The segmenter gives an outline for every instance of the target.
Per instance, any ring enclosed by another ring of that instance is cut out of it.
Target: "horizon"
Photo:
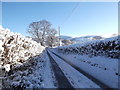
[[[113,34],[118,34],[118,7],[117,2],[75,2],[37,2],[39,3],[31,2],[3,2],[2,5],[2,18],[3,16],[2,25],[5,29],[6,28],[10,29],[11,31],[20,33],[25,36],[29,36],[28,32],[27,34],[28,25],[33,22],[39,21],[44,19],[50,21],[53,25],[53,27],[57,29],[59,25],[61,28],[61,35],[65,35],[75,37],[77,37],[89,35],[106,35],[106,32],[108,35]]]
[[[111,37],[111,35],[115,35],[113,34],[120,35],[118,33],[114,33],[110,34],[110,33],[105,35],[95,34],[83,35],[77,36],[73,36],[61,34],[60,36],[66,36],[74,38],[87,36],[101,36],[107,38]],[[15,33],[19,33],[19,34],[24,35],[20,33],[19,32],[15,32],[8,28],[6,28],[1,25],[0,24],[0,28],[8,29],[9,30]],[[30,35],[25,35],[24,36],[28,37],[26,36],[30,37]]]

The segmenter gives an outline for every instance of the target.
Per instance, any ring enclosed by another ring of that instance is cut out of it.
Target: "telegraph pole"
[[[60,45],[60,26],[58,27],[59,39],[59,47]]]

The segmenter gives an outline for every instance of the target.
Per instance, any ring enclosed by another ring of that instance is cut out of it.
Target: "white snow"
[[[0,76],[0,80],[5,79],[3,81],[6,87],[11,88],[16,88],[20,87],[27,88],[57,88],[56,83],[57,82],[55,78],[54,74],[52,70],[50,61],[46,51],[44,51],[45,47],[43,47],[38,43],[34,41],[30,38],[27,38],[18,33],[11,32],[9,29],[4,29],[0,24],[0,70],[4,70],[5,68],[5,73],[0,72],[0,75],[5,74],[7,75]],[[88,73],[94,77],[107,85],[112,88],[117,88],[118,86],[118,76],[120,76],[118,72],[118,58],[116,57],[105,56],[106,54],[110,54],[114,56],[117,54],[119,54],[119,50],[115,49],[119,47],[119,42],[118,37],[112,37],[112,38],[101,40],[96,40],[82,44],[77,44],[59,47],[60,48],[50,49],[60,56],[64,58],[84,71]],[[65,75],[68,79],[73,87],[78,88],[99,88],[99,86],[72,67],[67,63],[62,60],[50,52],[49,52],[55,60],[58,65],[62,70]],[[101,42],[105,43],[103,45],[109,42],[110,41],[111,41],[109,46],[111,47],[115,45],[117,45],[115,47],[110,50],[105,50],[109,53],[106,53],[102,46],[101,48],[100,46],[100,51],[94,50],[91,45],[95,47]],[[94,52],[98,52],[103,54],[100,56],[99,54],[95,56]],[[83,50],[80,51],[78,50],[82,47],[87,47]],[[82,53],[83,55],[80,53],[86,51],[84,50],[89,49],[84,53]],[[90,51],[92,52],[90,54],[89,50]],[[113,45],[113,41],[115,41],[114,43]]]
[[[89,56],[85,55],[69,54],[58,53],[57,50],[54,50],[55,54],[56,53],[67,60],[75,65],[81,69],[88,73],[94,77],[107,85],[112,88],[118,88],[118,75],[115,74],[118,73],[118,59],[114,59],[100,56],[91,57],[91,59]]]
[[[10,69],[10,64],[7,64],[4,66],[6,71],[8,72]]]
[[[44,58],[46,62],[45,66],[44,67],[44,68],[41,73],[43,77],[44,81],[43,80],[44,85],[43,88],[56,88],[55,84],[53,83],[56,83],[54,74],[52,70],[49,58],[46,52],[46,50],[43,56],[42,54],[42,58]],[[53,79],[53,77],[54,77],[54,78]]]
[[[8,66],[6,69],[6,65],[7,67],[8,65],[9,64],[15,67],[17,64],[25,62],[31,57],[38,55],[44,50],[44,46],[43,48],[41,45],[34,41],[30,38],[25,38],[27,37],[20,35],[22,34],[12,32],[8,29],[4,29],[1,25],[0,28],[0,58],[3,59],[1,64],[0,62],[0,66],[5,66],[6,72],[7,71],[11,70],[10,69],[10,67],[8,70]]]
[[[48,56],[47,57],[47,53],[42,53],[42,54],[31,59],[31,61],[28,61],[30,62],[24,64],[24,65],[20,67],[20,69],[13,71],[13,74],[12,74],[7,77],[6,78],[4,81],[5,84],[6,82],[6,86],[4,87],[11,87],[9,88],[17,87],[15,88],[19,87],[28,89],[33,88],[56,88],[55,84],[53,84],[57,81],[55,81],[53,71],[52,72],[51,67]]]
[[[78,43],[70,45],[63,46],[59,47],[61,48],[74,47],[80,46],[84,46],[89,44],[93,44],[101,42],[101,41],[104,42],[115,40],[119,38],[120,37],[116,36],[114,37],[106,38],[98,40],[88,40],[86,43],[86,41],[83,43]]]
[[[81,44],[75,44],[66,46],[62,46],[58,48],[52,49],[51,50],[53,51],[70,62],[71,63],[72,63],[84,71],[88,73],[97,79],[104,83],[108,86],[112,88],[118,88],[118,78],[120,75],[118,72],[118,61],[120,57],[119,56],[120,53],[119,48],[120,47],[119,36],[117,36],[113,37],[107,38],[103,40],[96,40],[89,42]]]
[[[82,74],[80,73],[75,69],[61,59],[55,55],[50,52],[49,51],[50,54],[54,59],[58,65],[64,73],[64,74],[68,79],[73,87],[76,88],[101,88],[93,82]]]

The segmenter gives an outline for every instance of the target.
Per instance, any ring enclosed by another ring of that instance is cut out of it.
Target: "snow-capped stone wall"
[[[120,58],[120,39],[119,41],[120,36],[115,36],[117,37],[107,38],[103,40],[92,41],[87,43],[81,44],[76,44],[65,46],[63,46],[59,48],[58,49],[59,52],[69,54],[74,54],[87,55],[91,57],[96,56],[104,56],[112,58],[116,58],[116,59]]]
[[[39,44],[31,39],[32,38],[27,38],[18,33],[14,33],[9,30],[10,29],[4,29],[1,25],[0,28],[0,68],[5,68],[6,71],[9,71],[11,66],[14,67],[15,67],[22,64],[23,63],[31,57],[38,55],[43,51],[44,47],[43,47]]]

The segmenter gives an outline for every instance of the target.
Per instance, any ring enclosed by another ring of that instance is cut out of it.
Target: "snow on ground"
[[[30,89],[39,88],[37,89],[42,88],[56,88],[55,82],[56,84],[55,77],[51,68],[51,67],[48,56],[47,57],[47,52],[46,54],[44,50],[43,53],[38,56],[36,56],[32,58],[31,58],[30,62],[26,63],[18,68],[18,67],[13,70],[7,74],[10,74],[4,79],[3,86],[5,83],[5,88],[18,89]]]
[[[1,78],[3,81],[3,86],[10,88],[56,88],[56,82],[54,74],[51,68],[51,65],[48,57],[46,52],[44,50],[45,48],[41,46],[41,45],[34,41],[29,38],[27,38],[18,33],[14,33],[9,30],[10,29],[4,29],[1,25],[0,28],[0,87],[1,85]],[[58,49],[54,49],[54,52],[70,61],[72,63],[76,65],[82,69],[106,84],[111,87],[113,88],[115,87],[116,89],[118,82],[118,76],[120,76],[118,73],[118,59],[115,57],[111,58],[109,57],[99,56],[89,57],[89,54],[83,54],[82,56],[80,52],[78,55],[77,51],[80,48],[74,49],[74,47],[79,46],[79,47],[83,46],[88,45],[88,44],[84,44],[80,45],[76,44],[78,45],[74,45],[61,47],[60,46],[59,51],[61,48],[62,52],[58,52]],[[69,65],[64,62],[52,54],[56,60],[58,64],[64,72],[64,73],[68,78],[73,86],[76,87],[92,88],[95,87],[99,87],[93,83],[93,82],[89,80]],[[111,40],[117,40],[112,44],[109,47],[114,46],[114,50],[110,48],[110,53],[112,52],[111,56],[112,55],[119,55],[117,52],[117,48],[119,48],[118,41],[119,43],[118,39],[113,38],[111,39],[107,39],[103,42],[107,42]],[[96,42],[92,45],[98,45],[99,41],[94,41]],[[93,49],[89,48],[92,46],[88,46],[88,51]],[[100,53],[104,52],[105,53],[104,47],[103,49]],[[73,49],[75,53],[72,53],[68,51],[73,51]],[[73,47],[72,49],[68,47]],[[92,42],[88,42],[90,43],[92,44]]]
[[[26,62],[29,58],[40,54],[44,49],[45,48],[41,46],[41,45],[34,41],[30,38],[25,38],[27,37],[20,35],[22,34],[12,32],[8,29],[1,28],[3,27],[1,25],[0,27],[0,60],[1,58],[0,64],[0,68],[6,68],[4,69],[8,72],[11,68],[9,67],[13,67],[12,68],[20,65],[24,62]]]
[[[81,46],[85,46],[85,45],[98,43],[102,41],[102,42],[106,42],[116,40],[117,42],[120,36],[116,36],[114,37],[106,38],[102,39],[89,41],[84,43],[80,43],[74,44],[63,46],[59,47],[61,48],[74,47]]]
[[[43,76],[44,80],[44,88],[56,88],[56,80],[53,72],[52,69],[49,58],[46,52],[46,50],[44,54],[42,57],[43,58],[46,60],[45,70],[44,68],[43,72],[41,72]]]
[[[54,75],[52,70],[51,69],[51,68],[48,57],[44,54],[46,53],[42,54],[39,56],[33,57],[30,61],[32,62],[29,62],[25,63],[18,68],[18,67],[13,70],[11,70],[8,74],[8,76],[4,77],[3,85],[6,86],[2,88],[4,88],[19,89],[17,88],[21,89],[25,88],[23,89],[29,88],[27,89],[32,88],[56,88],[55,84],[56,82],[54,78]]]
[[[73,87],[76,88],[100,88],[100,87],[86,77],[82,74],[80,73],[75,69],[65,62],[55,55],[50,52],[49,51],[50,54],[54,59],[58,65],[64,73],[64,74],[68,79]]]
[[[112,88],[117,88],[118,86],[118,74],[119,76],[118,71],[118,59],[114,59],[100,56],[91,57],[91,59],[89,56],[85,55],[72,54],[58,53],[58,51],[59,50],[55,49],[53,51],[62,57],[69,61],[83,70],[93,76],[97,79],[99,80],[107,85]]]
[[[118,72],[118,61],[120,53],[120,45],[119,38],[120,36],[115,37],[107,38],[103,40],[97,40],[86,43],[80,44],[75,44],[66,46],[62,46],[54,49],[50,49],[52,50],[59,55],[72,63],[80,68],[84,71],[95,77],[97,79],[109,86],[109,87],[116,88],[118,87],[118,76],[120,76],[120,74]]]
[[[76,43],[83,43],[90,42],[96,40],[100,40],[104,39],[104,37],[95,35],[86,35],[88,36],[84,36],[72,38],[70,40],[75,42]]]
[[[120,57],[120,44],[119,37],[113,37],[111,38],[107,38],[109,39],[95,41],[82,44],[76,44],[65,46],[59,47],[58,51],[62,53],[66,53],[70,54],[71,53],[83,55],[89,55],[90,57],[99,56],[103,56],[113,58],[119,59]]]
[[[51,69],[51,68],[48,57],[47,56],[44,50],[45,48],[41,46],[41,45],[34,41],[30,38],[27,38],[18,33],[14,33],[9,30],[10,29],[5,29],[0,26],[0,86],[2,86],[4,88],[20,89],[21,88],[52,88],[56,87],[54,84],[55,80],[54,79],[54,75]],[[1,80],[2,78],[3,82]]]

